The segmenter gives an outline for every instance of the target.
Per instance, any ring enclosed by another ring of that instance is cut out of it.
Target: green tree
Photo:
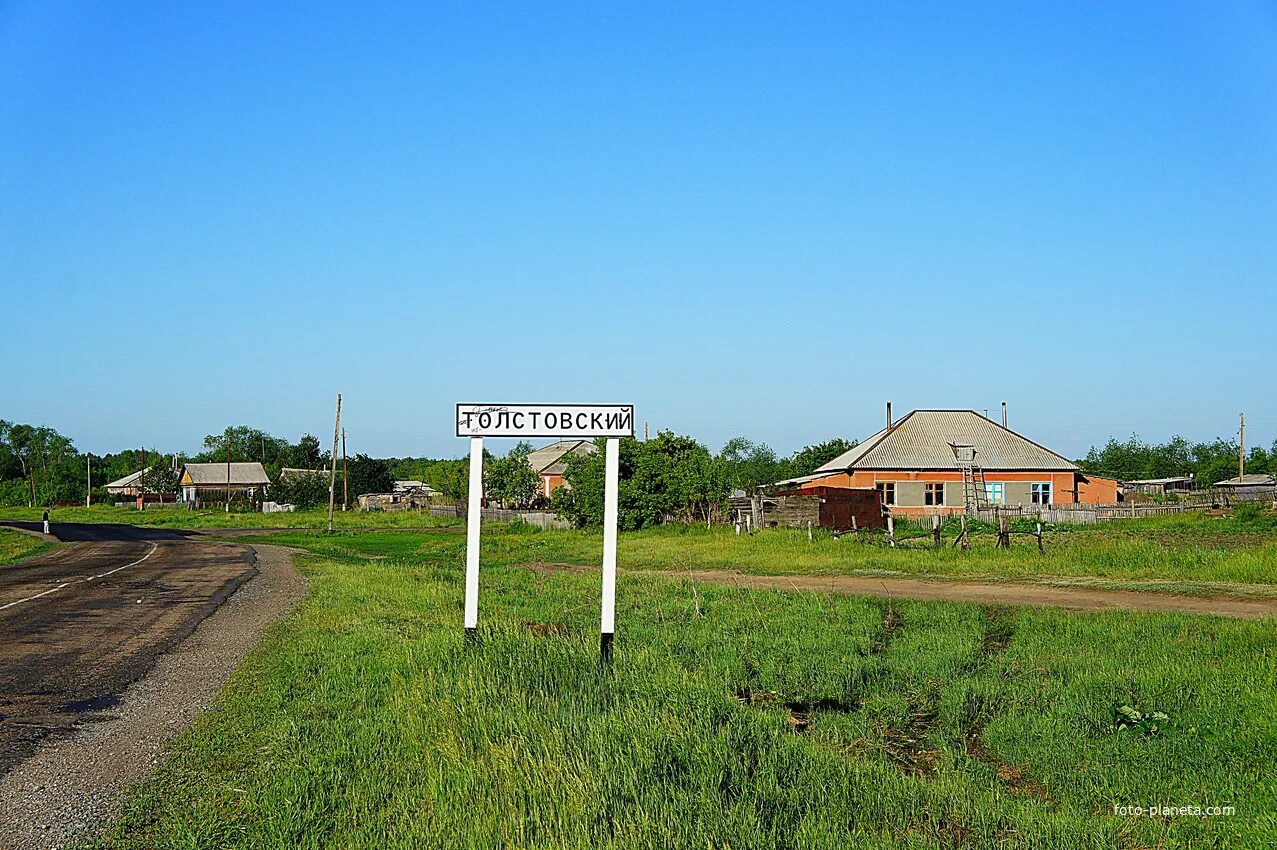
[[[858,441],[839,438],[834,438],[811,446],[807,446],[797,452],[789,459],[789,469],[786,477],[798,477],[812,474],[820,467],[858,445]]]
[[[663,430],[655,439],[643,442],[632,439],[621,439],[619,446],[618,528],[629,530],[655,525],[668,521],[692,522],[711,519],[720,508],[729,490],[727,465],[694,439]],[[604,441],[599,440],[599,451],[588,455],[574,455],[567,458],[565,478],[571,486],[557,489],[552,500],[554,509],[579,527],[602,525],[603,518],[605,456]]]
[[[322,451],[319,439],[311,434],[307,433],[300,438],[295,446],[290,447],[287,452],[288,467],[304,469],[318,469],[325,464],[326,455]]]
[[[178,474],[173,465],[173,456],[166,457],[157,453],[155,459],[149,462],[142,478],[142,483],[146,493],[174,494],[178,488]]]
[[[723,464],[729,487],[742,489],[747,492],[753,492],[758,486],[771,483],[787,476],[789,466],[785,461],[778,458],[774,450],[765,444],[753,442],[742,436],[733,438],[725,444],[719,454],[719,460]]]
[[[388,461],[371,457],[361,452],[348,460],[348,491],[352,500],[359,495],[374,493],[386,493],[391,491],[395,480]],[[340,503],[343,489],[340,468],[336,484],[336,501]]]
[[[204,450],[194,460],[202,462],[225,462],[227,458],[227,444],[230,444],[230,459],[234,462],[261,462],[273,479],[282,467],[290,463],[295,450],[286,440],[274,436],[260,429],[242,425],[227,427],[222,433],[207,435],[202,442]]]
[[[270,496],[275,502],[292,504],[300,509],[305,510],[327,505],[329,494],[330,475],[317,472],[314,474],[298,476],[289,480],[279,481],[270,487]],[[337,494],[338,501],[340,501],[340,488]],[[340,480],[337,486],[341,487]]]
[[[468,490],[469,461],[465,459],[445,460],[434,462],[425,472],[424,481],[449,501],[459,504],[466,502]]]
[[[533,447],[527,442],[520,442],[503,457],[485,463],[485,495],[489,500],[497,502],[501,507],[514,508],[529,506],[535,499],[540,481],[539,475],[529,464],[527,459]]]

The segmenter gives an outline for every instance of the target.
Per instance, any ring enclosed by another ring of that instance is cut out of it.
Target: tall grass
[[[102,847],[496,847],[969,848],[1256,847],[1277,843],[1273,683],[1277,669],[1273,624],[1171,615],[986,610],[968,605],[899,602],[694,585],[681,578],[620,577],[617,664],[610,674],[597,668],[598,577],[573,571],[529,570],[523,564],[593,549],[588,535],[513,533],[492,528],[485,541],[480,644],[467,645],[460,630],[463,541],[457,535],[369,534],[285,537],[318,553],[301,559],[312,594],[248,659],[209,715],[182,737],[155,779],[134,795]],[[1187,804],[1213,801],[1238,807],[1232,818],[1115,818],[1113,805]],[[1125,704],[1168,713],[1170,723],[1155,737],[1114,727],[1113,708]],[[725,545],[712,534],[673,538],[692,547]],[[654,545],[659,535],[626,538]]]

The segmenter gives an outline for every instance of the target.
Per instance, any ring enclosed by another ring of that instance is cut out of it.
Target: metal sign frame
[[[470,439],[464,615],[464,630],[471,640],[477,639],[482,496],[483,492],[483,441],[485,436],[518,437],[555,437],[571,439],[605,437],[605,484],[600,635],[600,656],[602,664],[611,665],[615,631],[616,554],[618,510],[619,439],[634,435],[634,405],[574,404],[467,404],[457,403],[457,435]]]

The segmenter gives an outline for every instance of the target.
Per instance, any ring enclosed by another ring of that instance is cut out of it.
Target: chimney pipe
[[[886,404],[886,423],[888,428],[892,427],[893,423],[892,412],[892,404],[889,400]]]
[[[1003,401],[1001,404],[1002,408],[1002,425],[1005,429],[1008,427],[1007,408],[1007,402]]]

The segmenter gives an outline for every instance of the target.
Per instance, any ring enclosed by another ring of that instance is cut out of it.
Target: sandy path
[[[627,571],[629,575],[675,579],[691,577],[694,581],[756,589],[790,590],[900,598],[928,601],[952,601],[1004,605],[1054,606],[1083,611],[1119,610],[1190,613],[1252,619],[1277,616],[1277,599],[1247,599],[1195,596],[1156,592],[1054,587],[1027,584],[876,577],[797,575],[791,576],[754,575],[731,571],[700,570],[688,572],[647,571]]]

